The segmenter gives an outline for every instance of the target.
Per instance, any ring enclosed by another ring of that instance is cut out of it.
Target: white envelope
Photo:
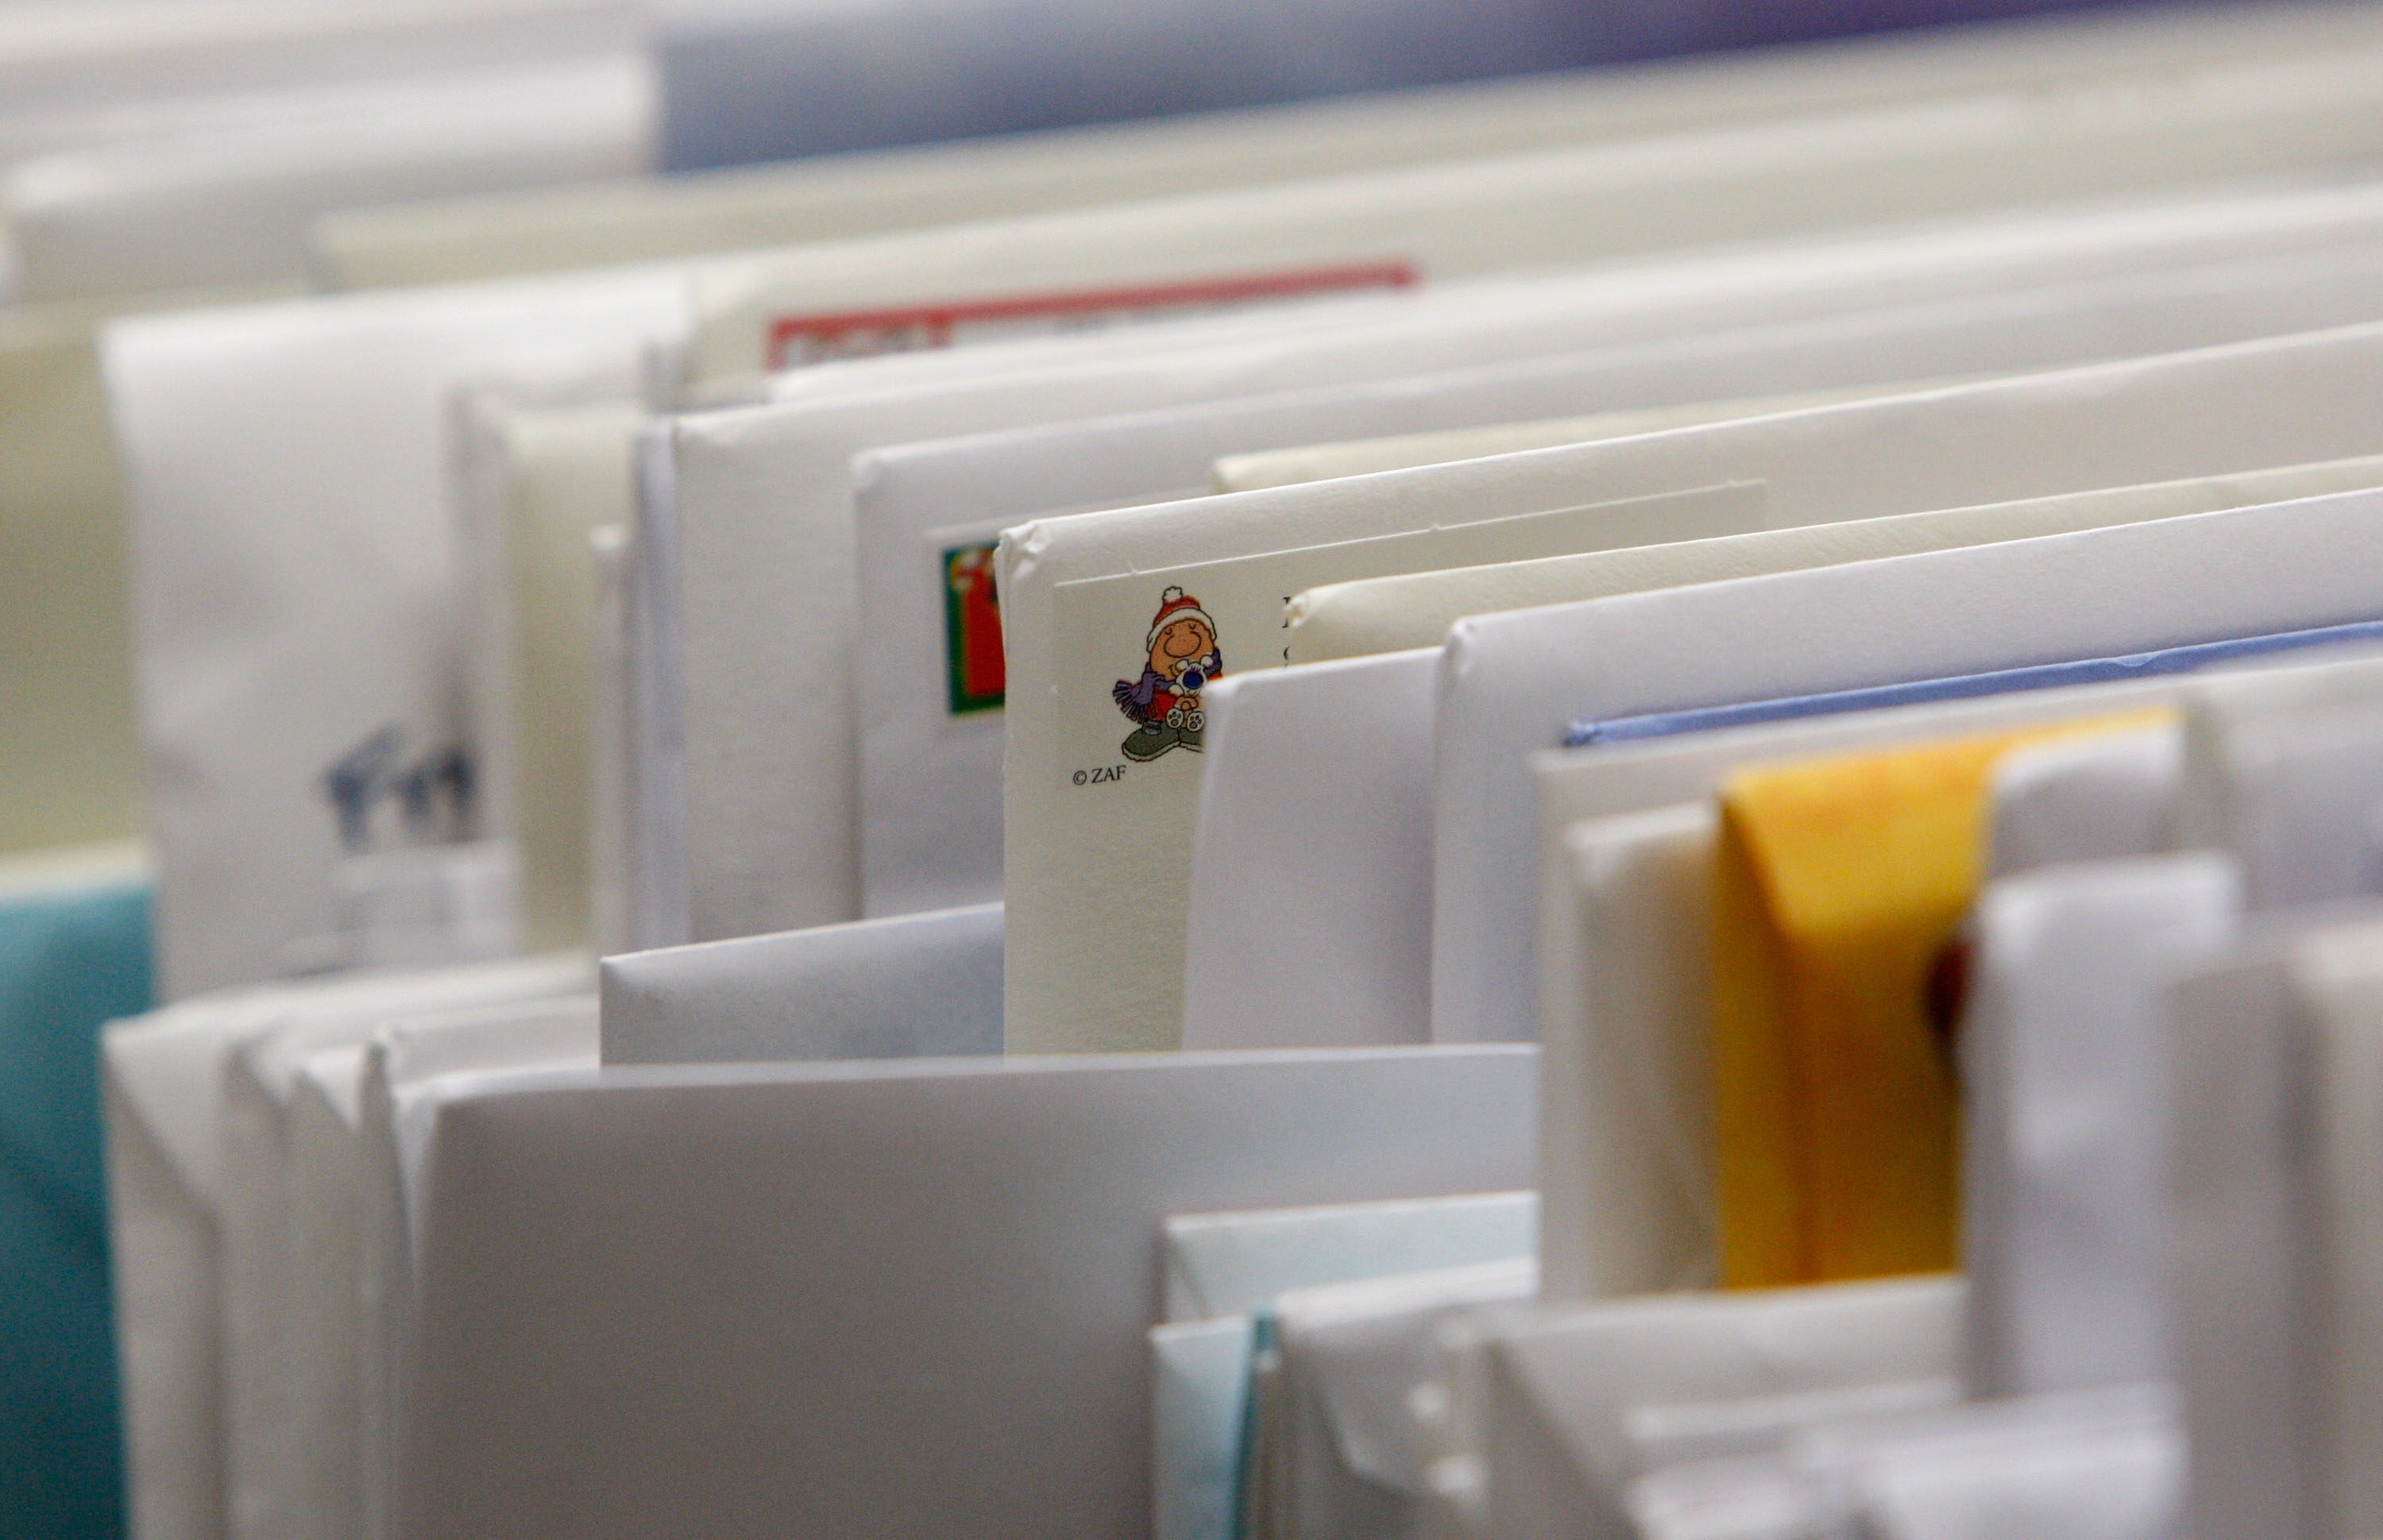
[[[358,82],[337,93],[315,92],[290,102],[283,113],[220,128],[193,128],[167,137],[68,149],[21,163],[0,174],[0,215],[10,233],[19,294],[31,300],[63,299],[306,277],[308,228],[315,215],[341,206],[620,175],[643,168],[650,161],[654,103],[650,67],[639,53],[545,61]]]
[[[110,1026],[104,1041],[103,1068],[118,1352],[124,1386],[128,1486],[134,1527],[140,1534],[209,1534],[229,1522],[226,1406],[230,1376],[225,1356],[228,1316],[254,1303],[222,1275],[229,1263],[225,1211],[255,1192],[232,1192],[217,1141],[223,1078],[236,1045],[271,1029],[296,1010],[380,1016],[477,992],[539,993],[567,988],[585,967],[537,958],[417,976],[379,973],[326,981],[230,992]]]
[[[658,417],[642,427],[636,442],[636,501],[619,562],[622,658],[624,923],[625,946],[636,950],[684,944],[694,938],[689,860],[688,772],[682,566],[673,456],[673,422]]]
[[[1583,1300],[1714,1284],[1717,1228],[1711,1177],[1710,898],[1719,822],[1710,801],[1574,823],[1562,836],[1568,897],[1543,967],[1542,1181],[1561,1195],[1542,1223],[1543,1298]]]
[[[2383,887],[2383,860],[2378,860],[2375,776],[2383,764],[2383,664],[2370,659],[2257,672],[2199,691],[2186,722],[2185,765],[2178,815],[2179,842],[2227,849],[2241,864],[2247,903],[2259,909],[2347,899]]]
[[[1815,1532],[1821,1497],[1812,1478],[1789,1461],[1776,1458],[1750,1457],[1687,1462],[1650,1472],[1632,1484],[1626,1497],[1632,1532],[1640,1540],[1808,1540]]]
[[[290,1533],[304,1535],[354,1534],[361,1505],[359,1350],[362,1243],[360,1201],[364,1167],[358,1136],[365,1046],[352,1043],[309,1053],[301,1062],[289,1109],[288,1232],[290,1240],[283,1359],[288,1405],[286,1463],[290,1472],[282,1521]]]
[[[1169,1213],[1508,1189],[1529,1174],[1533,1056],[1525,1051],[1427,1049],[1334,1053],[634,1068],[449,1097],[438,1111],[398,1514],[400,1533],[454,1524],[477,1533],[558,1522],[589,1537],[753,1525],[777,1533],[1142,1534],[1149,1523],[1146,1327],[1158,1293],[1157,1227]],[[527,1467],[554,1473],[533,1494],[513,1477]],[[688,1267],[687,1240],[698,1235],[703,1265]]]
[[[335,213],[317,222],[314,238],[319,268],[341,287],[405,285],[747,248],[1384,165],[1591,140],[1869,101],[1914,100],[1955,91],[2100,77],[2221,58],[2303,55],[2366,41],[2375,28],[2354,8],[2308,7],[2249,15],[2132,16],[2117,25],[2058,21],[1842,41],[1813,49],[1780,48],[1362,97],[834,155],[697,175]],[[707,105],[680,98],[673,110],[700,117]]]
[[[1908,1540],[1982,1540],[2017,1533],[2074,1540],[2162,1540],[2177,1533],[2185,1452],[2162,1387],[2142,1386],[2121,1392],[2072,1393],[1973,1404],[1939,1411],[1825,1423],[1773,1456],[1693,1461],[1651,1472],[1633,1484],[1627,1500],[1642,1540],[1799,1540],[1816,1534],[1855,1533]]]
[[[2183,1418],[2192,1451],[2186,1528],[2193,1534],[2311,1534],[2332,1491],[2321,1448],[2313,1448],[2310,1388],[2322,1385],[2315,1268],[2306,1245],[2311,1207],[2303,1140],[2293,1136],[2302,1106],[2288,962],[2307,927],[2290,918],[2252,923],[2234,954],[2185,971],[2169,996],[2175,1061],[2171,1189],[2175,1229],[2174,1360]]]
[[[2059,862],[2142,855],[2178,848],[2176,826],[2185,753],[2181,721],[2124,732],[2102,733],[2015,748],[1996,760],[1990,782],[1991,826],[1987,838],[1986,867],[1990,880]]]
[[[2357,163],[2371,155],[2372,59],[2346,51],[2303,61],[2181,68],[2141,80],[2126,94],[1978,95],[1694,130],[1627,142],[1324,179],[833,243],[707,270],[698,277],[699,321],[688,358],[689,378],[712,385],[750,378],[795,357],[868,351],[985,327],[1050,329],[1054,316],[1093,316],[1350,286],[1368,274],[1418,273],[1438,278],[1971,211],[2101,192],[2140,193],[2224,178]],[[975,303],[1005,274],[1031,275],[989,309]]]
[[[673,330],[682,315],[679,287],[664,277],[633,276],[352,299],[118,323],[102,349],[134,505],[134,576],[144,740],[156,773],[152,808],[161,864],[159,937],[162,988],[168,996],[284,971],[329,917],[342,840],[321,775],[394,729],[396,766],[436,760],[462,731],[450,704],[458,642],[450,617],[457,585],[438,450],[442,383],[466,360],[545,344],[615,339],[624,350]],[[257,598],[228,611],[221,604],[227,583]]]
[[[312,5],[149,5],[142,0],[113,0],[96,5],[15,9],[0,18],[0,102],[8,119],[90,121],[162,98],[202,104],[311,83],[339,83],[470,67],[618,53],[639,36],[636,13],[613,0],[369,0],[328,12]],[[2217,39],[2179,37],[2152,45],[2198,48]]]
[[[2377,1064],[2377,931],[2370,926],[2314,933],[2298,948],[2290,967],[2299,1047],[2304,1195],[2311,1243],[2303,1254],[2319,1308],[2304,1359],[2317,1372],[2303,1385],[2302,1424],[2315,1460],[2317,1522],[2329,1534],[2371,1529],[2383,1507],[2372,1411],[2381,1383],[2374,1329],[2382,1299],[2375,1263]]]
[[[1941,1447],[1895,1449],[1868,1464],[1858,1477],[1865,1524],[1883,1540],[1984,1540],[2019,1532],[2053,1540],[2164,1540],[2179,1532],[2187,1451],[2170,1416],[2156,1411],[2109,1418],[2072,1417],[2056,1405],[2046,1407],[2040,1424],[1986,1431],[1973,1442],[1955,1434]]]
[[[1844,1419],[1899,1415],[1940,1410],[1965,1400],[1963,1383],[1946,1374],[1809,1390],[1681,1401],[1655,1400],[1629,1407],[1623,1421],[1634,1468],[1649,1471],[1691,1461],[1731,1459],[1777,1448],[1806,1428]]]
[[[366,1046],[357,1100],[358,1178],[350,1199],[356,1208],[358,1287],[351,1310],[354,1442],[350,1452],[358,1503],[352,1515],[333,1513],[323,1533],[355,1534],[375,1540],[389,1533],[389,1499],[394,1470],[402,1346],[412,1329],[414,1238],[420,1225],[419,1160],[405,1159],[402,1135],[436,1085],[447,1079],[499,1072],[592,1069],[599,1059],[597,1003],[593,996],[568,996],[539,1003],[414,1016],[381,1026]]]
[[[1970,1282],[1967,1378],[1979,1396],[2010,1396],[2165,1380],[2172,1366],[2167,1178],[2171,1145],[2165,1092],[2171,1078],[2163,989],[2169,975],[2230,943],[2242,908],[2241,878],[2232,860],[2204,853],[2063,864],[1987,884],[1969,923],[1974,980],[1960,1026],[1962,1256]]]
[[[298,1440],[299,1396],[313,1381],[303,1356],[318,1346],[352,1351],[352,1324],[336,1316],[308,1333],[296,1280],[330,1267],[354,1278],[354,1256],[308,1257],[296,1244],[295,1225],[311,1189],[316,1212],[352,1204],[354,1189],[301,1164],[293,1113],[304,1066],[327,1048],[361,1048],[379,1027],[398,1016],[473,1004],[512,1004],[585,991],[589,981],[586,958],[558,955],[389,979],[381,989],[320,1002],[287,999],[259,1028],[233,1029],[224,1037],[216,1116],[219,1171],[216,1213],[219,1254],[229,1520],[236,1534],[261,1533],[299,1519],[309,1449]],[[333,1130],[316,1123],[317,1152]]]
[[[1483,1448],[1488,1469],[1486,1533],[1504,1539],[1562,1534],[1623,1537],[1632,1533],[1624,1505],[1624,1487],[1641,1470],[1632,1415],[1636,1409],[1941,1380],[1955,1375],[1963,1289],[1957,1278],[1930,1277],[1802,1288],[1666,1295],[1580,1308],[1546,1308],[1486,1315],[1478,1324],[1483,1337]]]
[[[1400,302],[1346,301],[1248,320],[1190,323],[1103,338],[895,356],[779,376],[776,409],[683,419],[674,431],[675,487],[648,491],[648,512],[669,512],[685,567],[672,611],[685,616],[687,858],[695,939],[785,929],[857,916],[852,701],[853,593],[852,457],[874,447],[994,428],[1587,347],[1667,338],[1765,321],[2211,260],[2227,253],[2329,243],[2360,226],[2348,205],[2365,194],[2336,193],[2009,221],[1962,232],[1818,243],[1564,279],[1468,287]],[[1024,512],[1130,500],[1149,488],[1081,468],[1126,463],[1127,444],[1037,445],[1019,438],[1002,466],[1033,467],[1031,484],[984,467],[915,484],[925,503],[889,488],[886,506],[939,507],[981,539]],[[982,763],[982,719],[928,753]],[[1007,500],[979,510],[981,490],[1015,486],[1057,498],[1038,507]],[[907,650],[894,661],[915,685],[920,656]],[[1201,343],[1215,352],[1167,354]],[[979,895],[945,890],[936,902]]]
[[[1985,1401],[1932,1413],[1846,1423],[1816,1428],[1797,1440],[1788,1458],[1820,1478],[1828,1520],[1895,1540],[1977,1540],[2016,1533],[2083,1540],[2161,1540],[2179,1533],[2185,1458],[2168,1386],[2141,1384],[2119,1388]]]
[[[2354,494],[2266,509],[2248,509],[1467,619],[1451,630],[1435,720],[1434,1033],[1445,1039],[1527,1035],[1533,1018],[1526,867],[1530,823],[1526,752],[1558,743],[1574,723],[1643,712],[1953,674],[2372,618],[2383,598],[2348,581],[2370,500]],[[2352,328],[1617,441],[1383,475],[1369,503],[1402,494],[1481,514],[1537,500],[1543,484],[1628,496],[1693,465],[1699,485],[1717,475],[1762,476],[1774,525],[2292,462],[2372,449],[2376,437],[2348,406],[2383,331]],[[2220,567],[2256,554],[2276,576],[2253,596],[2224,578]],[[1327,495],[1326,483],[1272,496]]]
[[[601,963],[603,1060],[608,1066],[800,1059],[870,1059],[999,1053],[1002,1045],[1003,910],[997,904],[616,955]]]
[[[1429,858],[1427,844],[1378,837],[1430,817],[1428,749],[1407,726],[1413,715],[1430,710],[1435,654],[1413,653],[1327,666],[1227,676],[1209,693],[1211,721],[1189,871],[1182,1003],[1183,1046],[1190,1048],[1352,1046],[1428,1041]],[[1271,771],[1326,743],[1352,768],[1340,798],[1309,799]],[[1289,800],[1311,817],[1281,817]]]
[[[2353,1335],[2373,1306],[2357,1238],[2367,1221],[2364,1090],[2369,1080],[2364,1023],[2378,922],[2373,904],[2311,906],[2254,918],[2234,952],[2189,972],[2170,996],[2177,1056],[2173,1188],[2177,1238],[2177,1373],[2193,1453],[2190,1521],[2195,1533],[2217,1533],[2217,1523],[2247,1523],[2307,1533],[2352,1533],[2376,1507],[2364,1397],[2373,1379],[2369,1350]]]

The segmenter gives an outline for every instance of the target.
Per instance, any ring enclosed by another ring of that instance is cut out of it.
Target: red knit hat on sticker
[[[1196,598],[1188,595],[1179,586],[1168,586],[1165,590],[1145,642],[1145,647],[1154,647],[1161,634],[1175,622],[1188,617],[1200,622],[1212,644],[1216,635],[1216,626]]]

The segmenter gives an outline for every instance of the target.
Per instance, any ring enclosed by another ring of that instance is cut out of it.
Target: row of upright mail
[[[96,314],[60,301],[4,313],[12,504],[68,509],[85,555],[7,585],[58,612],[106,598],[105,511],[122,498],[161,1006],[105,1032],[107,1179],[131,1522],[138,1540],[518,1534],[1263,1536],[2351,1540],[2383,1524],[2383,7],[2335,5],[2072,19],[847,156],[672,182],[625,181],[337,213],[302,222],[318,294]],[[21,757],[39,807],[108,795],[93,737]],[[61,647],[43,698],[87,710],[109,658]]]

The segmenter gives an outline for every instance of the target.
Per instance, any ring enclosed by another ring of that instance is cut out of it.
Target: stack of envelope
[[[1170,1540],[2358,1538],[2383,1529],[2383,4],[2144,8],[1451,84],[1588,57],[1591,30],[1513,6],[1468,20],[1433,0],[1301,13],[945,4],[796,9],[499,0],[342,8],[0,8],[0,198],[14,302],[0,311],[3,850],[0,881],[0,1247],[47,1282],[6,1309],[7,1396],[77,1434],[83,1467],[40,1479],[55,1533],[269,1540],[481,1534],[1155,1535]]]

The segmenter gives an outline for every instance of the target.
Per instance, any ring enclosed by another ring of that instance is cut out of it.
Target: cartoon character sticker
[[[1117,680],[1111,692],[1120,710],[1137,724],[1120,746],[1127,759],[1147,763],[1179,747],[1200,753],[1205,722],[1199,691],[1223,672],[1215,623],[1197,600],[1177,586],[1166,587],[1146,638],[1146,662],[1138,681]]]

